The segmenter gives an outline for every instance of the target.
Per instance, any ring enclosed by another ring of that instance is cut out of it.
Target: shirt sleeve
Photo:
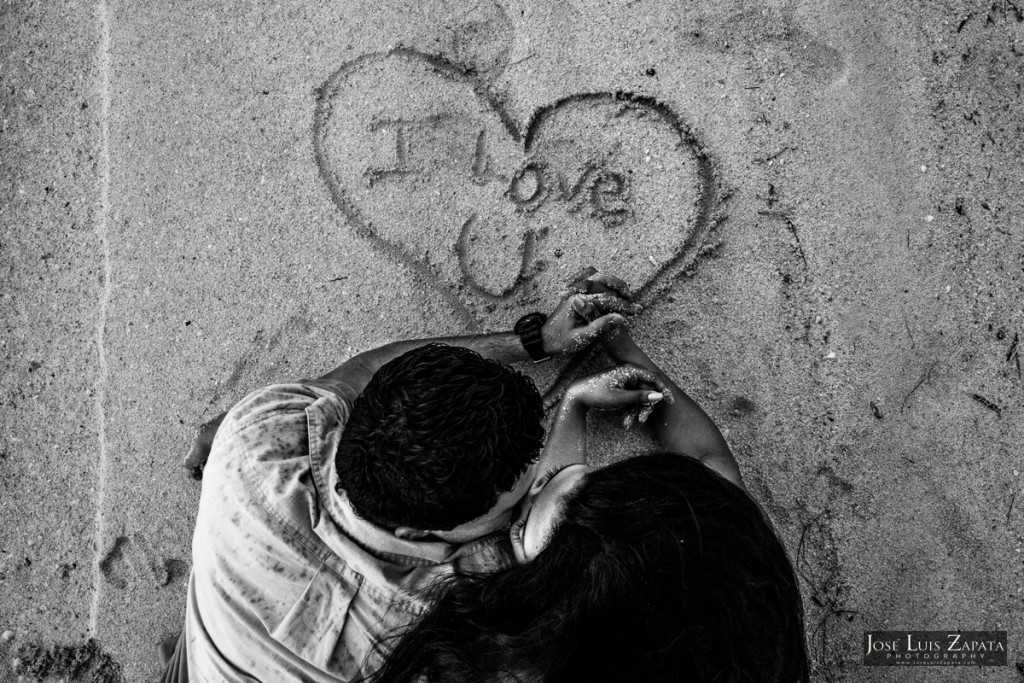
[[[204,486],[233,492],[243,507],[262,510],[280,526],[287,527],[297,537],[308,537],[319,516],[318,498],[311,466],[310,415],[329,416],[333,424],[344,425],[350,405],[335,392],[318,386],[295,383],[269,386],[248,395],[230,410],[215,439],[207,467],[210,479],[204,474]]]
[[[356,394],[349,386],[336,380],[320,379],[268,386],[249,394],[230,409],[216,436],[210,457],[218,450],[228,450],[243,444],[252,453],[259,453],[258,459],[275,459],[269,452],[279,451],[281,455],[300,455],[294,451],[306,451],[303,455],[308,455],[308,424],[306,410],[319,403],[319,409],[334,412],[341,425],[346,421]]]
[[[329,552],[314,531],[321,514],[309,451],[328,445],[311,438],[310,422],[342,425],[349,409],[344,400],[326,388],[295,383],[268,386],[248,395],[232,408],[218,432],[204,477],[193,542],[193,571],[190,586],[191,636],[198,638],[188,656],[198,651],[197,665],[211,671],[223,661],[252,676],[244,680],[345,680],[326,674],[314,678],[307,675],[314,667],[326,673],[330,653],[343,640],[344,630],[358,585],[324,570]],[[219,672],[208,680],[243,680]]]

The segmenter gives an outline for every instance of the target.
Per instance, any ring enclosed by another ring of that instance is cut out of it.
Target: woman
[[[798,584],[784,549],[757,504],[747,495],[731,452],[711,419],[622,332],[604,347],[619,367],[572,383],[561,403],[541,459],[543,475],[535,482],[512,529],[513,547],[521,565],[487,576],[456,576],[437,588],[433,610],[399,639],[386,665],[370,679],[377,682],[590,681],[788,682],[809,680]],[[598,469],[585,465],[586,410],[614,408],[641,403],[664,453],[637,457]],[[593,315],[602,297],[588,286],[586,316]]]

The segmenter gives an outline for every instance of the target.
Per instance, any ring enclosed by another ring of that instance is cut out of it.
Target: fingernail
[[[647,399],[649,403],[654,403],[659,401],[663,399],[664,395],[659,392],[651,392],[647,395]]]

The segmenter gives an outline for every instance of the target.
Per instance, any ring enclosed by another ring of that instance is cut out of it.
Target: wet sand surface
[[[153,680],[158,672],[155,643],[180,630],[199,489],[181,465],[197,426],[264,384],[322,374],[351,355],[393,339],[509,329],[522,312],[552,308],[570,276],[588,264],[623,277],[639,293],[635,335],[724,428],[750,487],[777,523],[801,575],[815,681],[1014,681],[1023,654],[1024,391],[1019,346],[1024,330],[1024,99],[1024,13],[1012,3],[782,2],[431,2],[219,3],[9,2],[0,9],[0,301],[3,427],[0,431],[0,680]],[[1008,630],[1010,667],[868,669],[859,663],[864,630]],[[608,462],[652,447],[635,426],[622,438],[621,415],[594,418],[594,462]],[[552,401],[565,377],[606,363],[598,353],[530,370]]]

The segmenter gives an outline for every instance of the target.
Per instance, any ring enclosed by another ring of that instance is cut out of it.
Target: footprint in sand
[[[187,563],[177,558],[168,559],[161,556],[146,537],[140,534],[130,536],[118,536],[99,564],[100,571],[108,583],[118,589],[126,589],[138,578],[151,583],[154,588],[162,588],[188,573]]]
[[[768,7],[750,9],[735,3],[697,3],[686,9],[678,26],[680,41],[699,49],[724,54],[740,55],[752,62],[760,62],[773,53],[789,63],[789,68],[824,86],[838,79],[846,68],[842,53],[802,27],[789,11]]]

